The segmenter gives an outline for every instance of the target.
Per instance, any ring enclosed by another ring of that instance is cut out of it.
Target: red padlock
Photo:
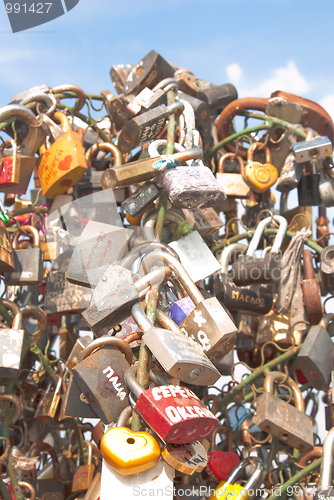
[[[231,435],[227,428],[223,426],[218,426],[215,430],[211,437],[211,452],[208,453],[208,462],[205,470],[209,474],[212,479],[219,481],[226,481],[232,472],[240,462],[239,458],[232,450],[233,443]],[[215,450],[215,439],[217,433],[226,435],[227,447],[227,451],[219,451]]]
[[[137,400],[133,407],[146,422],[166,443],[181,444],[189,443],[209,437],[217,426],[218,420],[202,403],[193,392],[186,388],[174,385],[164,385],[155,387],[151,389],[144,390],[135,378],[135,372],[138,367],[130,367],[125,372],[124,379],[130,390]]]

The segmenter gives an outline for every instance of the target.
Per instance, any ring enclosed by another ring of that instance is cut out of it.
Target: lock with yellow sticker
[[[215,493],[208,500],[246,500],[256,494],[255,488],[259,485],[262,475],[264,466],[259,459],[253,457],[242,460],[229,477],[227,481],[223,481],[219,483],[215,490]],[[244,468],[250,464],[256,467],[250,478],[244,486],[233,484]]]
[[[278,178],[278,172],[274,165],[271,164],[271,155],[269,147],[265,147],[265,164],[253,160],[253,156],[255,149],[263,148],[263,143],[255,142],[247,149],[247,162],[243,170],[243,178],[245,182],[251,189],[257,193],[261,193],[264,192],[274,185]]]
[[[38,170],[42,191],[44,196],[50,198],[55,198],[56,195],[64,193],[82,178],[88,167],[85,158],[84,149],[79,134],[71,130],[71,127],[67,117],[62,112],[56,112],[53,117],[61,122],[63,132],[48,149],[43,145],[40,149],[42,156]]]

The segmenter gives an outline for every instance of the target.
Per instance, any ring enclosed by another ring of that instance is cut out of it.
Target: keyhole
[[[127,441],[128,444],[134,444],[135,443],[135,439],[133,438],[128,438]]]

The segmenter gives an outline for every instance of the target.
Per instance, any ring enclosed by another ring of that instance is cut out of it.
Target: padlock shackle
[[[87,465],[92,465],[93,455],[93,447],[92,443],[86,440],[84,442],[86,445],[88,449],[87,461]]]
[[[133,357],[132,349],[131,349],[130,345],[123,340],[117,337],[102,337],[94,340],[86,346],[83,350],[81,354],[81,359],[84,360],[95,351],[98,349],[103,348],[107,346],[112,346],[116,347],[124,354],[125,358],[129,365],[131,365]]]
[[[44,331],[46,327],[47,323],[46,315],[45,314],[43,310],[39,307],[35,305],[28,305],[21,308],[20,311],[22,314],[23,318],[26,318],[33,317],[37,319],[37,324],[36,329],[34,333],[38,331]],[[35,343],[37,343],[36,338],[34,339]]]
[[[31,484],[26,481],[18,481],[18,485],[21,490],[23,489],[21,488],[26,488],[29,492],[30,493],[29,500],[35,500],[36,496],[36,491],[32,484]]]
[[[60,476],[59,465],[57,454],[54,448],[49,444],[45,442],[40,442],[42,443],[35,443],[30,447],[29,452],[29,456],[34,456],[39,452],[45,452],[49,454],[52,460],[53,469],[53,473],[54,477],[56,480],[61,482]],[[36,470],[33,471],[36,473]],[[37,476],[36,478],[33,479],[37,479]]]
[[[136,245],[136,241],[140,239],[136,238],[134,242],[135,245],[126,255],[119,263],[120,266],[129,269],[136,260],[141,256],[149,253],[155,250],[161,250],[165,251],[169,253],[179,260],[179,257],[175,250],[165,244],[160,242],[154,241],[145,240],[145,242]]]
[[[177,88],[178,86],[178,81],[174,78],[170,77],[162,80],[157,84],[153,87],[152,91],[154,92],[159,89],[165,89],[166,86],[172,84],[176,84]]]
[[[215,439],[217,434],[224,434],[226,437],[226,442],[227,452],[232,452],[233,446],[233,440],[231,432],[228,430],[226,426],[220,425],[215,428],[210,438],[210,451],[215,451],[216,447],[215,443]]]
[[[17,156],[17,146],[16,142],[12,139],[8,139],[4,141],[0,147],[0,153],[2,153],[6,147],[8,148],[12,147],[13,151],[13,155],[16,156]]]
[[[225,274],[229,273],[228,272],[228,267],[231,257],[234,253],[240,252],[244,252],[248,248],[247,245],[246,245],[239,243],[234,243],[225,247],[221,253],[219,258],[218,259],[220,263],[221,267],[221,272]]]
[[[23,410],[23,404],[20,398],[17,396],[13,394],[2,393],[1,395],[0,393],[0,403],[3,401],[7,401],[13,404],[14,406],[14,410],[11,415],[11,420],[12,424],[15,424],[17,420],[21,418]]]
[[[156,319],[159,325],[160,326],[165,329],[179,333],[184,334],[182,331],[174,321],[168,315],[163,313],[160,309],[156,309]]]
[[[179,101],[176,101],[166,107],[170,117],[171,114],[175,114],[175,117],[178,118],[183,111],[184,109],[184,105],[183,103]]]
[[[238,162],[240,171],[240,174],[242,174],[244,166],[244,162],[241,157],[233,153],[226,153],[219,158],[217,170],[218,173],[224,173],[224,165],[225,161],[229,158],[233,158],[234,159]]]
[[[224,485],[220,488],[223,492],[227,485],[229,485],[235,481],[237,477],[244,468],[248,465],[255,465],[255,470],[252,475],[243,488],[246,490],[253,488],[256,484],[262,475],[264,467],[263,463],[259,459],[255,457],[248,457],[250,458],[243,459],[237,466],[229,477]],[[233,497],[233,500],[241,500],[245,498],[245,495],[242,490],[238,495]]]
[[[165,139],[157,139],[153,141],[148,145],[148,153],[151,158],[162,156],[163,154],[158,151],[159,148],[167,145],[167,140]],[[173,153],[173,155],[168,155],[168,157],[173,156],[173,158],[175,154],[179,153],[183,153],[185,150],[184,146],[176,142],[174,142],[174,149],[177,153]]]
[[[256,142],[251,144],[247,150],[247,161],[253,161],[253,157],[255,149],[263,150],[264,147],[265,154],[265,162],[267,163],[271,163],[271,154],[270,150],[268,146],[264,146],[264,143],[260,142]]]
[[[319,326],[325,327],[323,328],[327,329],[329,325],[333,320],[334,322],[334,314],[325,314],[321,320],[320,319]]]
[[[149,319],[142,309],[140,304],[138,303],[137,303],[132,306],[131,311],[132,316],[135,321],[139,327],[143,332],[144,333],[148,331],[149,329],[154,327],[154,325]]]
[[[51,132],[54,139],[56,139],[60,137],[63,133],[63,131],[60,126],[57,125],[50,117],[45,114],[40,115],[42,116],[43,122],[47,125]],[[43,145],[46,148],[45,144],[42,144],[40,148],[40,153]]]
[[[132,406],[130,405],[128,406],[122,410],[118,418],[117,423],[117,427],[126,427],[129,420],[132,414]]]
[[[28,225],[24,225],[26,226],[21,226],[16,232],[13,239],[13,244],[12,242],[13,250],[17,248],[18,239],[21,234],[26,234],[26,233],[30,234],[33,238],[33,248],[35,248],[39,247],[40,238],[39,235],[38,231],[35,227]]]
[[[7,299],[2,299],[1,303],[4,307],[12,312],[13,316],[12,329],[17,330],[21,330],[22,328],[22,322],[23,318],[22,317],[22,313],[17,305],[13,302]]]
[[[179,261],[170,255],[165,252],[161,251],[154,251],[144,257],[141,265],[141,269],[145,267],[150,270],[154,265],[160,266],[165,263],[174,273],[181,282],[186,291],[191,299],[192,299],[196,306],[205,299],[189,275]]]
[[[311,460],[313,461],[321,457],[323,452],[323,448],[320,446],[315,446],[312,450],[303,455],[298,461],[298,464],[303,467],[307,466]]]
[[[77,112],[78,111],[85,105],[86,99],[86,95],[84,91],[79,86],[72,84],[62,84],[57,86],[56,86],[51,89],[51,92],[55,94],[56,93],[71,92],[75,93],[78,97],[78,98],[74,106]]]
[[[304,413],[305,411],[305,403],[301,392],[296,382],[290,377],[286,377],[286,374],[278,371],[274,371],[265,376],[263,387],[264,392],[267,392],[273,394],[274,390],[274,382],[276,381],[285,383],[289,385],[292,391],[295,407],[299,410]]]
[[[71,126],[67,116],[63,113],[58,111],[53,114],[54,118],[58,120],[60,122],[63,132],[68,133],[68,132],[72,132]]]
[[[143,388],[135,377],[137,370],[137,366],[131,366],[125,370],[124,375],[124,380],[131,393],[133,394],[136,399],[139,399],[140,395],[144,392],[144,388]]]
[[[275,216],[266,218],[259,222],[256,229],[251,241],[249,244],[246,254],[250,256],[255,256],[255,252],[258,247],[261,237],[265,228],[274,220],[279,223],[279,228],[274,241],[271,252],[273,253],[277,253],[281,246],[282,242],[287,230],[288,224],[287,220],[283,217],[279,215],[273,215]]]
[[[178,143],[174,143],[174,148],[177,152],[170,155],[167,155],[159,153],[158,148],[162,146],[167,146],[167,139],[158,139],[150,143],[148,147],[148,152],[151,158],[154,158],[162,156],[163,158],[172,160],[172,161],[181,163],[190,160],[197,159],[201,159],[203,155],[202,149],[198,148],[185,149],[182,145]]]
[[[147,288],[155,284],[162,284],[164,280],[172,274],[172,270],[168,267],[164,266],[154,270],[145,275],[136,282],[134,284],[135,288],[137,289],[138,293],[143,292]]]
[[[87,163],[89,167],[91,167],[92,161],[92,159],[96,156],[99,151],[102,151],[108,153],[108,152],[112,153],[114,160],[114,166],[117,166],[122,165],[122,155],[119,149],[112,143],[102,142],[98,142],[100,143],[95,143],[92,147],[88,149],[85,155],[85,158]]]
[[[324,488],[330,487],[332,484],[332,473],[334,450],[334,427],[328,432],[328,433],[324,441],[323,446],[322,458],[321,462],[320,471],[320,475],[319,479],[318,486]]]
[[[53,113],[56,108],[57,102],[57,101],[53,94],[51,94],[40,92],[37,92],[30,94],[23,99],[20,103],[21,105],[25,105],[32,102],[37,102],[42,101],[49,108],[45,113],[45,114],[49,114]]]

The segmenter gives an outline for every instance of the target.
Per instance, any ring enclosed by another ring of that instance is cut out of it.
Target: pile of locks
[[[319,104],[279,90],[267,98],[239,98],[232,84],[215,85],[200,79],[184,68],[176,68],[153,50],[137,64],[112,66],[111,78],[119,97],[106,90],[95,96],[74,85],[42,85],[12,96],[12,102],[0,109],[0,127],[7,139],[2,139],[0,185],[4,200],[0,211],[0,270],[2,277],[0,348],[1,499],[86,500],[148,496],[179,499],[192,498],[292,498],[296,500],[315,498],[326,488],[330,488],[334,439],[334,375],[333,314],[326,313],[326,302],[334,292],[334,246],[330,246],[326,207],[334,206],[334,179],[332,149],[334,130],[331,118]],[[297,187],[298,208],[287,209],[287,196]],[[313,228],[312,206],[319,212]],[[277,196],[281,196],[280,210],[274,208]]]

